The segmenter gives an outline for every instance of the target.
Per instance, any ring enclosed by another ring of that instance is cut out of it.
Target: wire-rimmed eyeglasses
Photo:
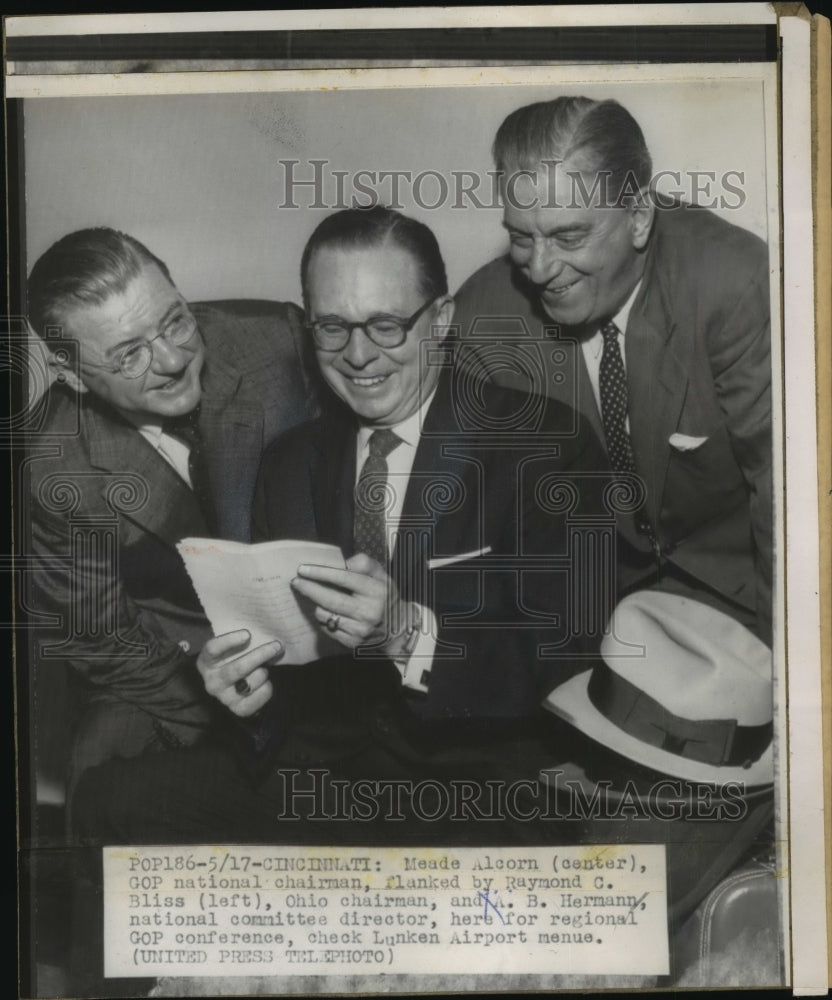
[[[83,361],[82,366],[122,375],[125,379],[136,379],[145,374],[152,364],[154,353],[154,342],[161,338],[169,346],[184,347],[198,331],[198,324],[190,312],[186,311],[174,317],[156,337],[130,346],[120,354],[113,364],[106,365]]]

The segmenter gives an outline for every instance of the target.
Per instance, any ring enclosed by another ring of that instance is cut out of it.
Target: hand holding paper
[[[287,540],[252,545],[215,539],[188,538],[179,543],[177,547],[216,636],[244,629],[251,635],[248,649],[253,651],[264,644],[279,640],[285,652],[279,662],[285,664],[302,664],[341,652],[343,647],[329,636],[315,619],[313,604],[290,586],[301,563],[343,569],[345,564],[340,549],[330,545]]]
[[[292,583],[294,590],[314,603],[314,617],[337,639],[347,648],[354,648],[366,642],[381,641],[387,647],[400,640],[401,628],[396,625],[404,620],[396,585],[382,566],[366,554],[359,553],[347,561],[345,568],[336,569],[321,565],[301,565],[298,569],[298,576]]]
[[[250,649],[250,635],[247,630],[239,630],[208,640],[197,658],[197,665],[208,693],[217,699],[239,717],[247,717],[255,714],[270,700],[273,690],[267,666],[283,656],[283,647],[278,640]]]

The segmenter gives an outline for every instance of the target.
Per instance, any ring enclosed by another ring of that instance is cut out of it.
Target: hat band
[[[771,722],[756,726],[740,726],[735,719],[691,720],[673,714],[658,702],[604,664],[594,667],[588,686],[588,695],[595,708],[621,730],[645,743],[681,757],[718,766],[748,767],[760,757],[771,742],[774,727]]]

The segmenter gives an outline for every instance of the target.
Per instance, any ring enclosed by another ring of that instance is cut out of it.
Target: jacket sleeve
[[[91,685],[117,699],[134,704],[164,724],[171,723],[179,741],[190,742],[207,724],[210,718],[205,692],[191,656],[167,636],[153,612],[138,605],[125,590],[118,572],[117,523],[69,521],[65,512],[47,510],[33,495],[31,504],[30,547],[33,567],[29,578],[30,607],[41,624],[32,635],[38,664],[64,661]]]
[[[763,258],[751,279],[718,317],[719,322],[712,328],[708,345],[710,362],[717,394],[733,450],[748,490],[755,563],[757,621],[761,638],[770,645],[772,640],[772,537],[773,525],[771,383],[771,349],[768,266]]]

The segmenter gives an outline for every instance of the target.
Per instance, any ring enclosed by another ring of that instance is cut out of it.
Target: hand
[[[246,649],[252,639],[248,630],[238,630],[213,638],[206,643],[197,659],[197,665],[208,693],[217,699],[239,717],[248,717],[260,710],[271,698],[273,691],[266,665],[279,659],[285,653],[282,644],[276,640],[251,649]]]
[[[291,581],[294,589],[315,604],[315,618],[326,632],[347,647],[353,649],[360,645],[372,643],[392,657],[400,641],[404,620],[404,609],[394,582],[379,563],[365,554],[360,553],[347,560],[345,569],[313,565],[298,566],[298,576]]]

